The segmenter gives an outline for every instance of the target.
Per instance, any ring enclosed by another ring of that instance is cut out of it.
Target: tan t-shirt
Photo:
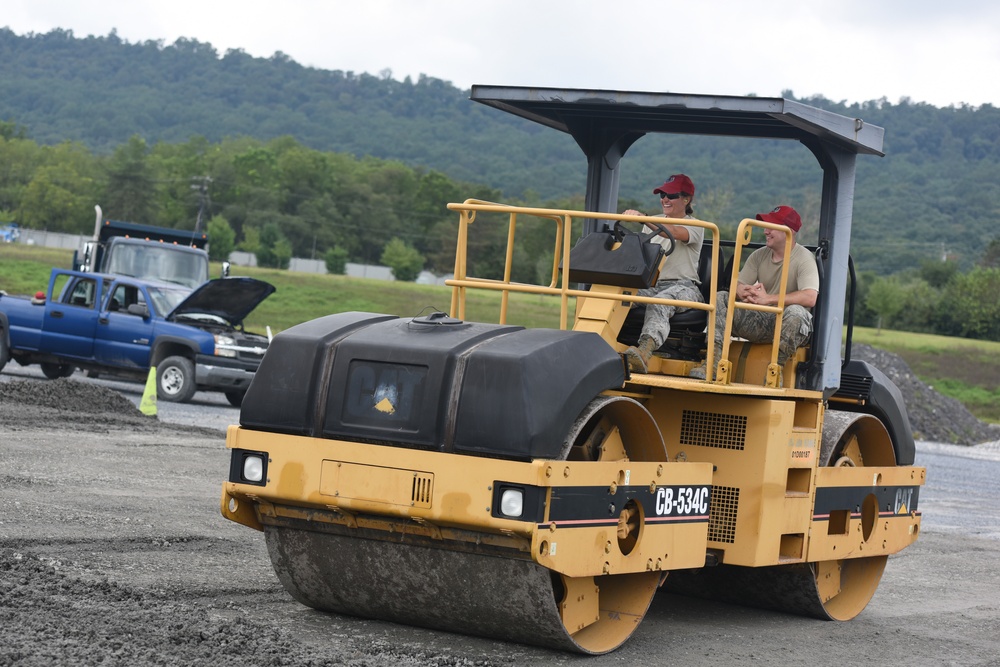
[[[687,242],[676,241],[673,252],[666,257],[657,281],[685,279],[700,283],[698,269],[701,251],[704,239],[704,228],[694,226],[682,225],[688,232],[689,238]],[[657,235],[651,241],[669,247],[669,240],[663,236]],[[678,225],[664,225],[669,231]],[[663,218],[667,216],[661,214],[653,217]],[[654,231],[647,227],[647,231]],[[685,217],[690,219],[691,215]]]
[[[752,252],[739,274],[739,282],[751,285],[760,281],[768,294],[776,294],[779,290],[783,260],[775,262],[771,259],[772,253],[770,248],[762,247]],[[807,289],[819,290],[819,274],[813,254],[803,246],[797,244],[792,248],[786,293]]]

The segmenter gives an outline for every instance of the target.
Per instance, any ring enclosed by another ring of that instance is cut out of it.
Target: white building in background
[[[20,229],[19,243],[74,250],[78,249],[90,238],[89,236],[25,229]],[[345,274],[350,277],[391,281],[395,280],[390,267],[352,263],[348,262],[345,266]],[[288,270],[294,272],[327,274],[325,261],[301,258],[291,258]],[[236,266],[257,266],[256,255],[242,251],[233,251],[229,256],[230,263]],[[422,271],[415,282],[419,284],[442,285],[449,276],[439,277],[429,271]]]

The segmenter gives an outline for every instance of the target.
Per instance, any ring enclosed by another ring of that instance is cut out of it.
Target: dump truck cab
[[[166,281],[193,289],[209,280],[208,234],[103,218],[101,206],[95,206],[95,226],[92,238],[83,243],[74,254],[73,270],[121,275],[142,279]]]
[[[275,336],[242,406],[240,422],[226,433],[232,461],[220,504],[224,517],[264,532],[273,567],[291,596],[313,608],[594,654],[613,650],[632,634],[659,588],[844,621],[862,612],[874,593],[889,556],[917,540],[920,526],[919,495],[926,471],[913,465],[913,441],[900,393],[881,372],[841,357],[850,268],[850,226],[857,155],[881,155],[883,129],[788,100],[588,90],[474,86],[471,99],[572,135],[588,162],[584,211],[529,207],[473,200],[448,204],[459,218],[450,312],[407,317],[370,313],[339,313],[298,325]],[[771,224],[745,218],[729,241],[712,220],[657,218],[657,222],[703,227],[705,302],[673,302],[637,294],[656,279],[658,255],[650,268],[618,251],[627,247],[645,257],[647,240],[627,228],[645,218],[617,213],[621,158],[638,139],[649,133],[705,134],[798,140],[815,155],[824,175],[818,241],[813,249],[822,277],[812,342],[779,370],[776,343],[752,345],[726,337],[720,351],[703,331],[713,331],[722,291],[738,271],[719,271],[725,259],[737,267],[755,228]],[[684,305],[705,321],[687,326],[680,351],[660,354],[644,373],[631,373],[624,362],[630,313],[649,302]],[[534,283],[513,280],[516,236],[528,224],[548,227],[552,262],[546,277]],[[477,233],[500,224],[507,238],[502,275],[476,276],[468,261]],[[558,322],[528,329],[515,323],[518,305],[539,297],[559,304]],[[475,289],[500,294],[494,321],[468,322],[468,294]],[[611,260],[592,262],[577,249],[602,235]],[[703,381],[688,374],[701,357],[711,370]]]

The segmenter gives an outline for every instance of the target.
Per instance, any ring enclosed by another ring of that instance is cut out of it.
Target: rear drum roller
[[[666,587],[671,591],[733,603],[814,617],[819,619],[846,621],[858,615],[869,603],[880,581],[888,556],[878,556],[782,566],[754,568],[723,565],[690,574],[675,573],[668,578]],[[896,462],[891,440],[883,424],[874,417],[855,413],[826,411],[819,462],[821,466],[894,466]],[[861,518],[863,522],[877,519],[877,507],[873,516]]]
[[[498,554],[473,544],[457,545],[457,550],[434,548],[430,543],[395,533],[331,527],[319,532],[277,522],[264,525],[269,554],[277,575],[291,595],[307,606],[322,610],[590,654],[603,654],[620,646],[639,625],[661,580],[658,572],[572,578],[550,571],[522,555]],[[652,417],[640,403],[624,397],[598,397],[585,409],[565,439],[562,458],[574,460],[667,460],[662,437]],[[641,527],[637,512],[624,511],[619,523],[618,544],[624,551],[633,548]]]
[[[813,579],[823,611],[817,610],[816,616],[833,620],[850,620],[859,614],[868,604],[875,592],[885,568],[888,555],[830,561],[811,564]],[[896,465],[896,458],[890,436],[882,423],[872,416],[855,413],[826,411],[819,463],[825,466],[876,466],[887,467]],[[878,516],[878,507],[862,507],[862,521],[868,531]]]

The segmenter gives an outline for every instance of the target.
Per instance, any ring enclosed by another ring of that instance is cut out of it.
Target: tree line
[[[485,185],[455,181],[438,171],[409,166],[397,161],[312,150],[288,136],[265,142],[244,137],[212,143],[200,137],[176,144],[158,143],[151,146],[136,135],[106,156],[71,141],[47,147],[27,138],[23,128],[4,121],[0,125],[0,221],[17,221],[25,227],[85,235],[92,231],[94,203],[100,204],[106,217],[193,230],[200,216],[209,234],[211,256],[218,261],[235,249],[256,253],[260,265],[287,269],[291,256],[324,259],[330,272],[343,273],[345,262],[380,263],[392,267],[398,280],[414,280],[423,268],[442,276],[453,269],[458,217],[446,205],[470,198],[500,202],[502,193]],[[865,269],[859,273],[857,324],[1000,341],[1000,238],[994,238],[969,270],[948,257],[923,261],[919,266],[887,276]],[[522,221],[515,246],[515,281],[547,284],[551,270],[553,229],[545,224]],[[469,247],[469,274],[501,279],[507,240],[505,224],[480,223]],[[581,210],[582,196],[554,200],[509,200],[505,203]],[[622,200],[619,209],[648,206],[648,201]],[[723,226],[723,238],[732,238],[736,228]],[[709,197],[707,210],[721,205]],[[714,219],[702,210],[699,217]]]
[[[443,275],[453,268],[457,215],[447,210],[446,203],[472,197],[497,201],[500,193],[486,186],[456,182],[437,171],[411,167],[399,162],[312,150],[287,137],[264,142],[247,138],[227,139],[215,144],[199,137],[178,144],[158,143],[151,146],[135,135],[108,155],[95,154],[79,143],[67,142],[45,147],[25,137],[24,129],[8,122],[0,123],[0,220],[16,221],[26,228],[87,235],[93,228],[93,206],[99,203],[105,217],[174,228],[194,229],[200,215],[209,234],[213,259],[225,258],[233,248],[257,253],[261,265],[286,268],[292,256],[346,262],[379,263],[387,248],[406,276],[425,268]]]

